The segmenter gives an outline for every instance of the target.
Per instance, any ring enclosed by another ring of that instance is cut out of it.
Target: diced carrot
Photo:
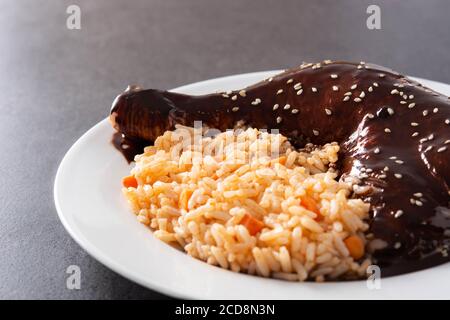
[[[264,226],[264,223],[261,221],[255,218],[249,214],[245,214],[243,218],[241,219],[240,224],[241,224],[247,228],[249,232],[252,236],[256,234],[262,230]]]
[[[353,235],[348,237],[344,240],[344,242],[351,256],[356,260],[356,259],[360,259],[364,254],[364,244],[360,237],[356,236],[357,235]]]
[[[271,164],[279,163],[283,165],[285,164],[287,159],[286,156],[281,156],[281,157],[271,160]]]
[[[138,184],[138,183],[136,179],[133,175],[131,175],[123,178],[122,183],[124,187],[128,188],[130,187],[137,188]]]
[[[308,210],[313,212],[320,216],[320,211],[316,202],[312,197],[308,196],[302,196],[301,199],[301,205]]]
[[[179,202],[179,208],[183,209],[188,210],[188,202],[193,192],[192,190],[188,189],[183,189],[180,195]]]

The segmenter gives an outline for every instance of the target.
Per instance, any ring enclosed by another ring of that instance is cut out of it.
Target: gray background
[[[404,73],[450,83],[450,44],[449,29],[450,0],[422,1],[360,1],[278,1],[168,0],[138,1],[117,0],[87,1],[46,1],[0,0],[0,215],[0,298],[51,298],[62,299],[160,298],[164,296],[136,285],[107,269],[85,253],[68,235],[58,219],[53,202],[53,183],[58,164],[69,147],[88,129],[107,115],[112,98],[130,83],[165,89],[218,76],[295,66],[303,61],[328,59],[364,60],[388,66]],[[371,3],[380,5],[382,12],[382,30],[367,30],[366,25],[366,8]],[[76,292],[66,289],[66,268],[73,264],[80,266],[82,273],[82,288]],[[66,29],[66,7],[77,3],[82,9],[82,30]]]

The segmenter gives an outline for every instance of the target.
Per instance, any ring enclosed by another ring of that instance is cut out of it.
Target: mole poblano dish
[[[396,275],[430,267],[449,261],[450,227],[449,191],[450,177],[450,99],[390,69],[366,63],[327,62],[303,64],[241,90],[194,96],[131,86],[116,98],[111,109],[110,121],[117,132],[113,139],[115,145],[135,165],[128,176],[123,179],[123,192],[138,220],[149,227],[157,238],[179,247],[190,255],[211,264],[234,271],[294,281],[350,280],[365,277],[368,266],[375,264],[380,267],[384,276]]]

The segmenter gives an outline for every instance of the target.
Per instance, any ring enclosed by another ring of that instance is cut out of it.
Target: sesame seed
[[[311,88],[312,92],[317,92],[318,91],[316,87],[313,87]]]
[[[418,141],[421,143],[423,143],[427,141],[428,139],[427,138],[423,138]]]
[[[385,74],[381,73],[379,75],[380,78],[384,78],[385,76]]]
[[[368,118],[373,119],[375,117],[372,113],[368,113],[367,116]]]
[[[361,98],[357,97],[355,99],[354,97],[354,102],[360,102],[363,100]]]
[[[333,91],[338,91],[339,90],[338,86],[334,85],[333,84],[333,88],[332,86]]]
[[[237,99],[237,95],[234,95],[234,97],[233,95],[231,99],[234,101],[238,100]]]
[[[377,82],[373,82],[373,86],[378,87],[379,86]]]
[[[389,93],[393,94],[397,94],[400,92],[396,89],[394,89]]]
[[[400,242],[396,242],[394,245],[395,250],[396,249],[399,249],[401,247],[401,243]]]
[[[392,131],[388,128],[386,128],[383,130],[387,133],[390,133]]]
[[[420,197],[419,198],[423,196],[423,194],[419,192],[417,193],[412,194],[416,197]]]
[[[364,91],[362,91],[359,96],[360,98],[364,98],[365,96],[365,95]]]
[[[229,98],[229,94],[228,96],[225,92],[223,95],[222,93],[222,97],[227,98]]]
[[[336,74],[332,74],[329,76],[333,79],[337,79],[338,77],[338,75]]]
[[[319,131],[317,130],[313,130],[313,134],[316,136],[320,135],[319,134]]]
[[[286,81],[288,82],[285,83],[289,84],[293,82],[293,79],[292,78]]]
[[[268,80],[268,82],[271,82],[273,79],[273,77],[270,77]]]
[[[414,95],[409,95],[409,97],[408,97],[410,100],[414,98]]]
[[[409,110],[410,109],[414,108],[415,104],[416,103],[410,103],[408,106]]]
[[[239,93],[240,96],[245,97],[246,95],[246,91],[244,90],[240,90]]]
[[[357,88],[357,84],[353,84],[350,88],[352,90],[356,89]]]
[[[398,173],[394,174],[394,175],[397,179],[401,179],[402,177],[402,175]]]
[[[434,146],[428,146],[425,150],[424,152],[426,152],[430,151],[433,147]]]
[[[275,104],[273,107],[273,110],[277,110],[279,108],[279,104]]]
[[[291,111],[292,114],[296,114],[300,111],[298,109],[294,109]]]
[[[445,146],[441,147],[436,151],[439,153],[443,152],[448,149],[447,148],[446,146]]]
[[[290,107],[290,104],[286,104],[283,109],[286,110],[290,109],[291,105]]]
[[[276,120],[277,123],[279,123],[283,120],[282,119],[281,117],[277,117]]]
[[[392,156],[388,158],[392,160],[394,160],[398,158],[396,156]]]
[[[389,114],[392,115],[394,114],[394,110],[391,108],[389,108],[387,109]]]
[[[374,152],[375,154],[379,154],[380,153],[380,149],[378,147],[376,148],[375,148]]]
[[[239,109],[239,107],[233,107],[232,110],[233,112],[237,112]]]
[[[438,108],[434,108],[433,111],[433,113],[436,113],[440,110]]]
[[[368,89],[368,92],[372,92],[373,91],[373,87],[371,85]]]
[[[428,136],[428,140],[433,140],[434,138],[434,134],[431,134]]]
[[[302,84],[301,83],[297,83],[294,85],[294,89],[297,90],[301,88],[302,86]]]
[[[443,143],[446,144],[450,144],[450,140],[447,140]]]
[[[383,179],[385,179],[387,176],[384,174],[380,175],[379,174],[378,178]]]
[[[303,91],[303,89],[299,89],[301,90],[298,90],[296,94],[299,95],[301,95]]]
[[[428,115],[428,110],[424,110],[422,113],[424,117]]]
[[[283,89],[279,89],[276,94],[278,95],[282,93],[283,93]]]
[[[398,164],[402,164],[405,163],[401,160],[396,160],[394,161]]]
[[[401,99],[400,104],[406,104],[407,102],[403,100],[402,101]]]
[[[347,92],[343,95],[346,96],[350,96],[353,94],[350,92],[351,91]]]
[[[257,105],[261,103],[261,99],[257,98],[255,100],[251,102],[251,104],[256,106]]]
[[[411,122],[411,126],[418,126],[419,124],[415,122]]]
[[[417,132],[415,132],[410,136],[414,137],[418,136],[419,133]]]
[[[383,169],[383,171],[386,171],[384,172],[389,171],[389,167],[387,166],[386,165]]]
[[[417,200],[416,199],[415,204],[418,206],[422,206],[423,204],[421,201]]]
[[[325,113],[328,115],[332,115],[332,111],[330,109],[326,108],[325,109]]]
[[[394,215],[395,218],[399,218],[402,214],[403,215],[404,212],[401,210],[397,210],[395,214]]]
[[[404,100],[408,99],[408,97],[405,93],[404,96],[401,92],[400,95],[404,98],[402,99],[406,99]]]
[[[446,123],[444,124],[448,124],[446,125],[450,124],[450,119],[446,119],[444,122]]]
[[[357,68],[358,69],[362,69],[364,67],[362,65],[358,65]]]
[[[345,96],[343,99],[343,101],[347,101],[351,98],[349,96]]]

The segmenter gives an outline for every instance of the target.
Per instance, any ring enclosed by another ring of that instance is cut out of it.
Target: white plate
[[[381,279],[381,290],[368,290],[365,281],[360,281],[333,283],[295,283],[240,274],[218,268],[197,260],[175,249],[153,237],[149,229],[137,221],[135,216],[131,213],[121,192],[121,178],[128,174],[131,167],[110,142],[113,131],[108,121],[104,120],[85,133],[69,150],[62,161],[56,175],[54,190],[55,202],[58,214],[64,226],[77,243],[96,259],[119,274],[144,286],[175,297],[202,299],[341,299],[446,298],[450,297],[450,263],[426,270],[405,275]],[[200,94],[223,90],[237,89],[251,84],[278,72],[271,71],[238,75],[215,79],[192,84],[175,89],[174,91],[190,94]],[[419,79],[421,83],[450,96],[450,85]],[[105,114],[109,111],[105,105]]]

